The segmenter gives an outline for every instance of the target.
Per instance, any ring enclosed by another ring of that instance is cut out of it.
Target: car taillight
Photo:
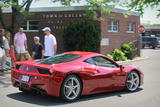
[[[38,72],[41,74],[46,74],[51,75],[51,73],[49,69],[37,68]]]

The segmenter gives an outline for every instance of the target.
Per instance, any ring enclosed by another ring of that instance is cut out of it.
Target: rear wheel
[[[133,92],[137,90],[139,86],[140,80],[138,73],[136,71],[132,71],[132,73],[131,71],[127,78],[126,83],[126,89],[131,92]]]
[[[62,84],[61,89],[61,96],[64,100],[69,101],[73,101],[79,98],[80,94],[81,96],[82,84],[80,78],[78,76],[71,74],[73,75],[68,75],[70,76],[66,77]]]

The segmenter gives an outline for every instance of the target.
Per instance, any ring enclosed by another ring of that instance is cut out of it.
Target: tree
[[[160,0],[86,0],[86,8],[87,6],[86,16],[91,19],[96,20],[102,20],[102,18],[100,17],[98,17],[97,11],[99,11],[105,15],[107,16],[111,16],[109,7],[110,8],[112,8],[119,3],[124,6],[128,8],[130,12],[133,9],[141,13],[141,16],[144,12],[144,9],[149,6],[153,7],[151,8],[158,7],[160,4]],[[33,1],[37,1],[38,2],[40,0],[2,0],[0,2],[0,24],[4,27],[2,28],[8,29],[14,34],[18,29],[27,16],[31,15],[29,12],[30,6]],[[2,11],[3,8],[7,8],[5,7],[11,7],[12,11],[12,23],[10,26],[6,26],[3,18]],[[78,3],[83,0],[52,0],[52,2],[61,2],[62,5],[69,6],[73,3],[77,2]],[[158,9],[159,13],[157,16],[160,16],[160,9]],[[119,1],[125,1],[121,3]],[[107,7],[109,8],[106,8]]]
[[[100,33],[100,29],[91,21],[77,21],[79,22],[74,22],[70,23],[64,31],[63,33],[64,45],[65,51],[84,51],[99,52],[100,40],[101,38]]]
[[[20,27],[22,23],[28,15],[32,15],[29,12],[30,6],[33,0],[4,0],[0,2],[4,3],[2,4],[4,5],[0,6],[0,22],[3,27],[3,28],[8,29],[13,33],[11,34],[15,34],[15,31],[16,33],[19,27]],[[104,14],[108,16],[110,16],[110,10],[105,7],[109,7],[111,8],[115,6],[114,3],[120,1],[118,0],[86,0],[87,4],[86,8],[87,6],[86,16],[91,19],[96,20],[102,20],[102,18],[100,17],[98,17],[97,10]],[[12,23],[9,27],[5,25],[5,23],[2,16],[3,16],[2,13],[2,9],[7,7],[11,7],[12,11]],[[51,0],[54,2],[61,2],[62,5],[66,6],[70,6],[72,2],[73,3],[82,1],[80,0]],[[40,0],[34,0],[38,2]]]
[[[18,30],[22,23],[29,14],[29,12],[30,6],[33,0],[5,0],[1,1],[2,6],[1,4],[0,6],[0,22],[3,28],[8,30],[11,31],[12,34],[15,34]],[[12,24],[10,26],[6,26],[3,18],[2,11],[3,8],[9,8],[7,7],[11,7],[12,11],[12,20],[11,18],[12,22],[11,20]]]
[[[157,15],[159,18],[160,14],[160,8],[159,5],[160,7],[160,0],[124,0],[123,4],[121,4],[129,9],[129,11],[134,10],[138,11],[138,13],[139,11],[142,16],[144,13],[144,9],[150,6],[151,8],[159,8],[159,9],[157,9],[158,13]]]
[[[101,12],[102,13],[107,16],[111,16],[110,12],[110,8],[114,8],[115,6],[119,1],[120,0],[86,0],[86,8],[87,6],[86,17],[88,17],[90,19],[95,20],[99,20],[97,21],[102,20],[104,20],[100,17],[98,17],[98,15],[97,11]],[[61,4],[66,6],[70,6],[72,2],[73,3],[74,1],[74,3],[76,2],[78,3],[83,0],[53,0],[51,1],[56,2],[61,1]]]

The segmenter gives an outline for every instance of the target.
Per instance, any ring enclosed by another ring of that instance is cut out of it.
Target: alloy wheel
[[[77,98],[79,95],[81,90],[81,86],[80,81],[76,78],[78,77],[71,77],[69,78],[65,81],[63,91],[65,92],[63,92],[65,97],[69,100],[73,100]]]
[[[139,87],[139,83],[140,81],[139,76],[137,72],[131,72],[128,77],[126,82],[126,86],[129,91],[134,91]]]

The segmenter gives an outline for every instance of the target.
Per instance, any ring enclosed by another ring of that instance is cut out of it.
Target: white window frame
[[[127,23],[127,33],[135,33],[135,23]],[[132,32],[132,28],[133,26],[133,30]]]
[[[108,20],[111,21],[111,25],[109,25],[109,24],[108,22],[108,27],[109,29],[109,26],[111,26],[111,30],[108,29],[108,31],[109,32],[118,32],[119,30],[119,23],[116,19],[115,21],[113,20]],[[114,30],[114,26],[118,27],[117,28],[117,30]],[[116,24],[118,25],[114,25],[114,22],[118,23]]]
[[[29,22],[32,21],[37,21],[35,20],[27,20],[26,23],[26,27],[28,28],[23,31],[26,32],[39,32],[39,30],[31,30],[29,29],[30,25]]]

